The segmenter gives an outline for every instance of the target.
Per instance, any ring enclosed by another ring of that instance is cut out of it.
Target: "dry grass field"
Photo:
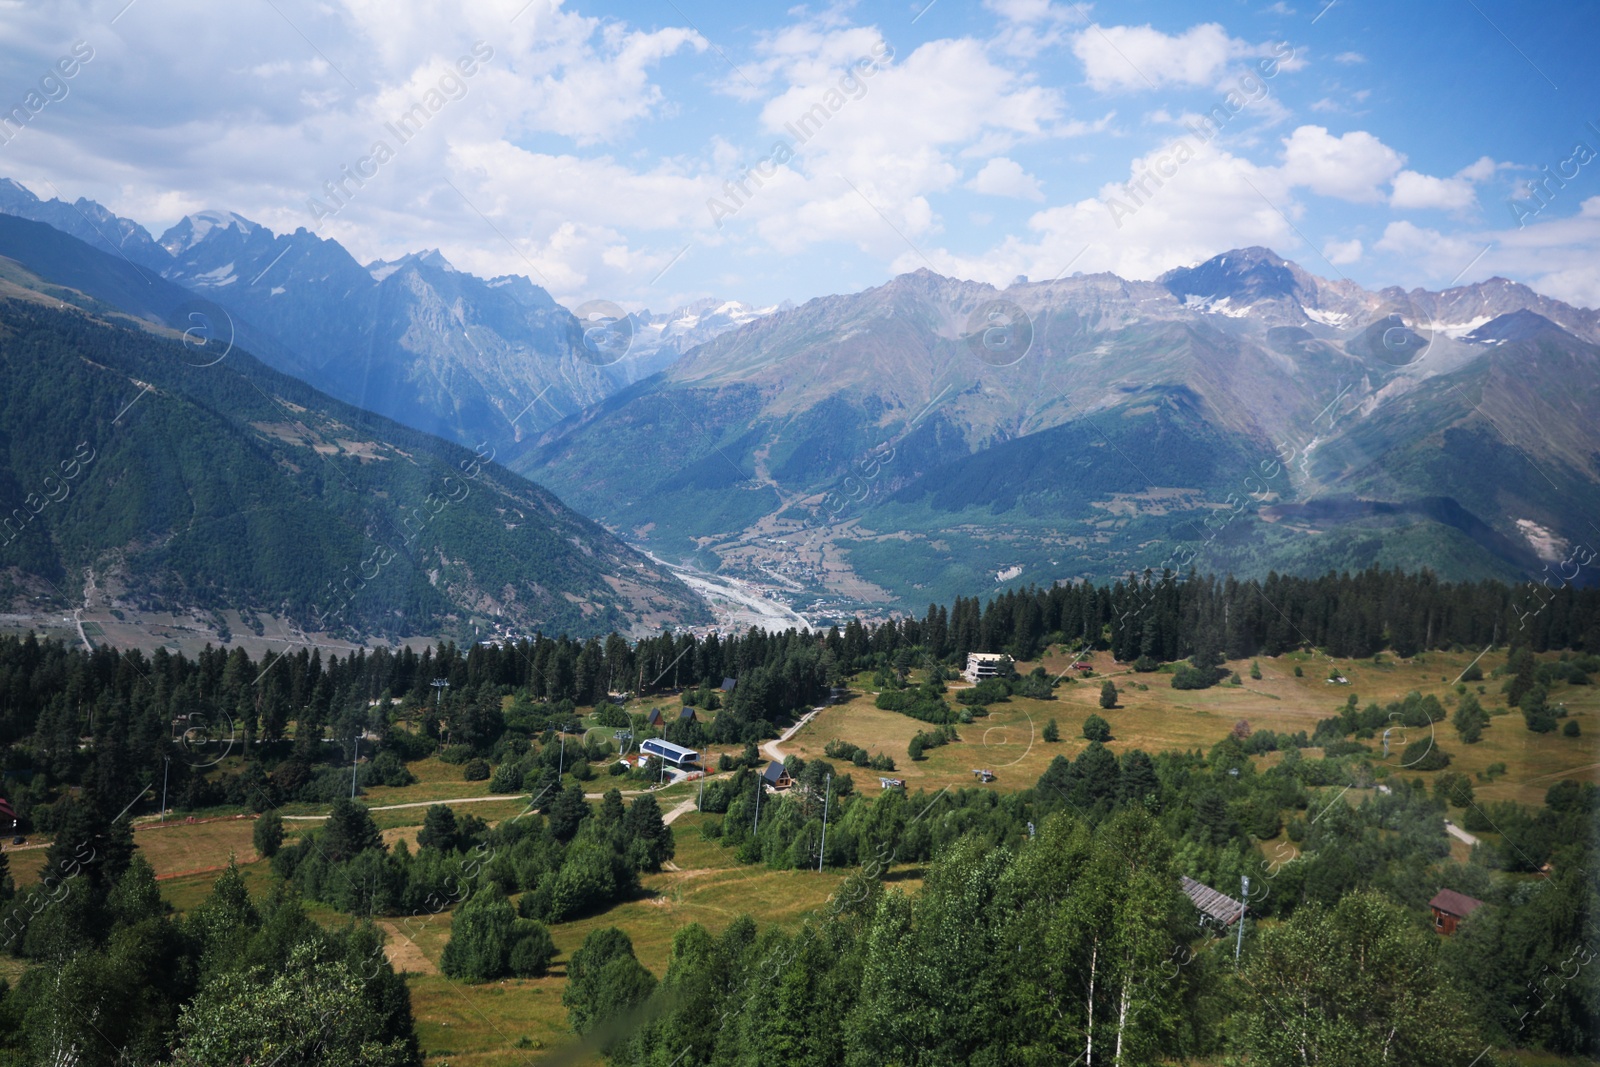
[[[931,727],[899,713],[877,709],[858,681],[848,702],[826,709],[783,746],[807,759],[823,758],[826,742],[838,738],[892,757],[909,790],[977,784],[973,769],[990,769],[997,777],[987,788],[1010,791],[1031,787],[1057,754],[1073,759],[1088,743],[1080,734],[1084,718],[1098,713],[1112,725],[1112,751],[1209,749],[1243,719],[1254,729],[1311,733],[1319,720],[1337,713],[1353,692],[1362,706],[1399,700],[1412,690],[1436,695],[1449,711],[1457,705],[1454,683],[1475,654],[1435,652],[1399,664],[1386,654],[1381,662],[1337,660],[1302,653],[1258,660],[1263,678],[1250,679],[1251,660],[1229,662],[1243,681],[1202,690],[1174,690],[1168,673],[1139,674],[1113,663],[1105,652],[1089,657],[1095,676],[1058,685],[1054,700],[1011,699],[991,706],[989,715],[958,727],[961,741],[929,750],[924,761],[911,762],[906,748],[913,735]],[[1583,733],[1577,738],[1528,732],[1518,711],[1505,709],[1499,681],[1486,676],[1506,660],[1504,652],[1485,654],[1478,664],[1486,675],[1480,700],[1493,717],[1480,743],[1462,744],[1447,720],[1433,726],[1435,741],[1454,757],[1450,768],[1473,776],[1499,761],[1508,773],[1490,784],[1474,781],[1479,802],[1508,800],[1537,806],[1552,783],[1566,776],[1600,783],[1600,686],[1557,686],[1550,700],[1564,702]],[[1023,673],[1042,665],[1053,677],[1068,671],[1075,657],[1049,654],[1037,663],[1018,664]],[[1101,683],[1108,678],[1118,687],[1118,706],[1108,711],[1099,707]],[[876,772],[855,770],[857,785],[870,795],[879,789]],[[1394,736],[1389,764],[1397,766],[1403,744],[1428,734],[1414,729],[1408,738]],[[1042,740],[1043,727],[1053,717],[1062,739],[1053,745]],[[1349,685],[1329,684],[1329,669],[1338,669]],[[965,682],[951,683],[950,702]],[[1263,767],[1279,757],[1261,757]]]

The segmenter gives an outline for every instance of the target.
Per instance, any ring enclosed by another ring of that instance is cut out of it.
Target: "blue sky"
[[[765,304],[861,289],[918,266],[1004,286],[1012,277],[1104,270],[1141,278],[1242,245],[1266,244],[1321,276],[1412,288],[1505,275],[1577,304],[1600,306],[1600,158],[1600,101],[1593,59],[1600,27],[1592,8],[1486,1],[1066,4],[1038,0],[940,1],[777,8],[680,0],[628,3],[245,0],[225,7],[196,0],[99,0],[0,6],[0,109],[52,95],[0,149],[0,170],[45,196],[90,197],[159,231],[192,210],[226,207],[280,231],[303,226],[342,242],[364,261],[436,246],[457,266],[485,275],[524,273],[569,304],[596,297],[659,310],[708,294]],[[80,41],[94,51],[70,79],[42,83]],[[401,144],[390,124],[430,99],[421,131]],[[1565,175],[1528,200],[1525,185],[1546,167]],[[368,176],[330,197],[348,167]],[[810,113],[804,142],[792,131]]]

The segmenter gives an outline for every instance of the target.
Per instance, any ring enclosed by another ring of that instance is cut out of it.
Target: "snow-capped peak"
[[[215,232],[234,229],[247,236],[261,228],[259,225],[231,211],[219,210],[205,210],[187,216],[162,235],[159,243],[172,255],[177,256],[189,250]]]
[[[388,277],[403,268],[413,264],[451,273],[458,273],[457,269],[444,257],[438,249],[431,249],[420,252],[407,254],[394,261],[375,260],[364,267],[375,281],[381,282]]]

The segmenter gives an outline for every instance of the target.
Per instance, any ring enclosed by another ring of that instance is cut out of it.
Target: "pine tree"
[[[381,850],[385,848],[381,834],[366,807],[348,798],[342,798],[335,803],[319,838],[319,846],[322,853],[329,861],[347,860],[368,849]]]
[[[1046,743],[1056,743],[1060,740],[1059,728],[1056,720],[1052,717],[1047,723],[1043,729],[1042,738]]]
[[[665,824],[658,804],[654,796],[645,795],[635,799],[628,809],[624,822],[623,832],[629,843],[629,855],[640,870],[659,871],[662,864],[674,856],[675,850],[671,829]]]
[[[558,840],[565,842],[570,841],[577,833],[580,825],[590,814],[581,786],[574,784],[558,794],[553,805],[549,818],[549,827]]]
[[[1121,763],[1120,798],[1127,803],[1143,803],[1147,797],[1156,797],[1159,792],[1159,780],[1156,774],[1154,763],[1149,755],[1138,749],[1131,749],[1123,755]]]
[[[444,851],[455,850],[458,846],[457,823],[453,810],[446,805],[434,804],[427,808],[422,829],[417,833],[417,843],[420,848],[428,848]]]
[[[1102,685],[1099,700],[1100,707],[1104,709],[1111,709],[1117,707],[1118,692],[1113,682],[1108,679]]]

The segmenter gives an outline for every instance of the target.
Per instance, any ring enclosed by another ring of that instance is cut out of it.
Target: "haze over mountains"
[[[292,643],[334,637],[468,635],[539,629],[585,636],[707,621],[706,606],[685,585],[543,490],[502,468],[488,446],[470,450],[340,402],[257,361],[212,321],[192,320],[180,301],[171,330],[122,311],[81,290],[47,280],[10,258],[0,260],[0,503],[0,604],[85,611],[151,623],[141,632],[199,631],[222,641],[245,631]],[[61,276],[158,306],[183,292],[158,278],[142,290],[124,265],[44,225],[0,215],[0,246],[28,245]]]
[[[183,328],[184,302],[199,296],[222,307],[252,352],[327,393],[465,444],[495,447],[499,460],[657,557],[758,580],[824,615],[982,594],[1007,584],[1111,577],[1147,567],[1258,574],[1388,565],[1432,568],[1447,578],[1531,576],[1594,543],[1600,506],[1600,317],[1499,278],[1443,291],[1367,290],[1345,279],[1321,279],[1265,248],[1236,249],[1146,282],[1100,273],[996,288],[920,270],[866,291],[763,310],[712,299],[663,315],[579,319],[525,277],[475,278],[428,251],[362,267],[337,244],[304,231],[280,236],[226,211],[186,217],[159,238],[89,202],[41,201],[13,183],[1,183],[0,210],[43,221],[108,253],[75,252],[68,238],[0,220],[0,255],[136,316]]]
[[[42,200],[15,181],[0,179],[0,212],[44,222],[216,303],[237,319],[270,329],[272,343],[256,346],[268,364],[309,381],[331,395],[461,443],[502,446],[543,429],[667,363],[686,349],[765,313],[737,302],[704,301],[662,314],[638,313],[614,326],[586,314],[583,322],[523,276],[483,279],[458,271],[436,251],[422,251],[391,262],[358,263],[341,245],[304,230],[278,235],[230,211],[205,211],[183,218],[157,239],[136,222],[115,215],[93,201]]]

